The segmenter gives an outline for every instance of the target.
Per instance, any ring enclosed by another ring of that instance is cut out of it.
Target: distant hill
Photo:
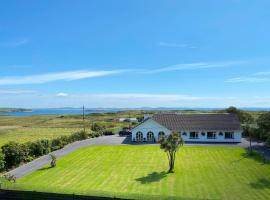
[[[32,112],[32,110],[31,109],[17,108],[0,108],[0,112]]]

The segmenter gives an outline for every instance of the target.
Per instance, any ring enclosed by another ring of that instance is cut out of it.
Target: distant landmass
[[[78,114],[82,114],[83,112],[82,106],[81,108],[64,107],[62,108],[35,108],[31,109],[21,108],[0,108],[0,115],[21,116],[46,115],[55,115]],[[100,113],[116,112],[135,111],[140,111],[138,110],[145,111],[170,111],[174,112],[175,111],[195,111],[193,112],[200,111],[204,112],[211,111],[216,111],[226,109],[224,108],[208,108],[182,107],[143,107],[139,108],[85,108],[85,114]],[[240,109],[248,111],[270,111],[270,108],[243,107],[238,108]]]
[[[18,108],[0,108],[0,112],[4,113],[17,112],[32,112],[32,109]]]

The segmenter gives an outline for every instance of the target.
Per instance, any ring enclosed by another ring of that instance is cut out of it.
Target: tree
[[[260,129],[264,132],[269,132],[270,130],[270,112],[266,112],[266,113],[260,115],[258,119],[257,120],[258,125]]]
[[[254,120],[251,114],[249,114],[249,113],[236,108],[237,107],[230,106],[232,107],[230,107],[224,110],[228,113],[235,114],[236,114],[242,124],[250,124],[254,122]]]
[[[174,166],[176,153],[180,147],[181,146],[183,145],[183,140],[181,136],[176,132],[172,132],[171,134],[164,136],[162,136],[159,142],[160,142],[160,148],[164,150],[166,153],[168,158],[169,164],[169,168],[168,173],[173,173],[174,171]]]

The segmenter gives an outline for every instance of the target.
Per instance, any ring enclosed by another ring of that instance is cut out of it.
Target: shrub
[[[0,151],[0,172],[4,170],[5,166],[4,156]]]
[[[18,165],[23,162],[26,162],[32,159],[29,156],[29,150],[28,146],[24,144],[20,144],[15,142],[10,142],[2,146],[2,151],[4,155],[5,167],[8,169]]]
[[[83,140],[88,138],[88,134],[84,131],[81,131],[77,132],[73,134],[70,136],[70,140],[74,142],[74,141],[78,141]]]
[[[102,135],[102,132],[92,132],[91,136],[94,137],[98,137]]]
[[[105,126],[103,124],[99,123],[93,123],[91,126],[91,130],[97,132],[97,131],[101,131],[105,129]]]
[[[52,168],[56,166],[56,156],[53,154],[49,154],[49,155],[51,159],[51,163],[50,164]]]
[[[64,139],[63,141],[63,137],[62,140],[60,136],[59,138],[53,139],[51,143],[51,151],[53,151],[63,148],[67,143]]]
[[[32,157],[37,157],[48,154],[50,152],[51,148],[50,141],[48,140],[37,140],[39,141],[31,142],[27,143],[29,148],[29,155],[34,156]]]

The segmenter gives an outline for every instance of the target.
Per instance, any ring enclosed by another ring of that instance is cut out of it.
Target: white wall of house
[[[190,136],[190,132],[197,132],[195,131],[184,131],[182,129],[181,134],[181,135],[184,141],[193,142],[241,142],[242,135],[242,131],[241,130],[229,131],[222,131],[218,130],[214,131],[197,131],[198,132],[198,138],[191,138]],[[215,138],[209,139],[207,136],[207,132],[215,132],[216,136]],[[232,132],[233,136],[232,138],[225,138],[225,133],[227,132]],[[185,135],[183,135],[184,132],[187,134]],[[203,134],[204,132],[204,136]],[[223,134],[220,134],[221,133]]]
[[[185,130],[179,130],[180,133],[184,141],[193,142],[241,142],[242,135],[242,131],[241,130],[229,131],[218,130],[214,131],[205,130],[201,131]],[[132,141],[136,141],[136,133],[138,132],[142,132],[144,141],[148,142],[147,141],[147,134],[148,132],[152,132],[154,133],[155,141],[158,141],[158,136],[159,132],[164,132],[166,135],[171,133],[171,131],[150,118],[144,122],[139,125],[133,129],[132,130]],[[216,137],[211,139],[207,137],[207,132],[215,132],[216,136]],[[198,132],[198,138],[191,138],[190,136],[190,132]],[[233,132],[233,137],[231,138],[225,138],[225,133],[227,132]],[[186,135],[182,135],[185,131]]]
[[[136,127],[132,129],[132,141],[136,141],[136,133],[138,132],[142,132],[143,134],[143,139],[144,137],[147,142],[147,134],[148,132],[152,132],[154,133],[155,141],[158,141],[158,136],[159,132],[164,132],[166,134],[170,134],[171,132],[171,131],[158,123],[150,118]]]

